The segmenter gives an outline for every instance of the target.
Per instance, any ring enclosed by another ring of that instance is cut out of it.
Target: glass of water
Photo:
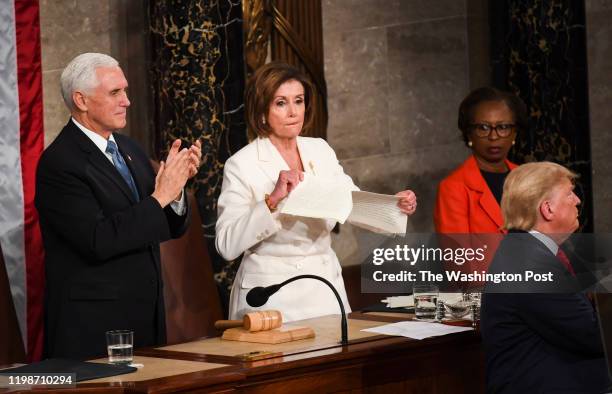
[[[106,332],[107,347],[108,353],[109,363],[114,364],[130,364],[133,360],[133,331],[129,330],[113,330]]]
[[[435,319],[437,299],[439,295],[439,291],[437,286],[428,284],[413,285],[413,291],[415,311],[415,316],[416,320],[429,321],[434,321]]]

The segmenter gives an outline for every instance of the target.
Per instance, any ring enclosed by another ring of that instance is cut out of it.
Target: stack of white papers
[[[394,323],[366,329],[362,330],[362,331],[386,335],[401,336],[421,340],[425,338],[446,335],[454,333],[474,330],[470,327],[463,327],[453,326],[437,323],[414,321],[404,321],[402,322]]]
[[[407,222],[407,215],[401,212],[397,204],[400,198],[399,196],[380,194],[361,191],[352,191],[353,207],[348,219],[351,223],[378,233],[391,234],[406,234]]]

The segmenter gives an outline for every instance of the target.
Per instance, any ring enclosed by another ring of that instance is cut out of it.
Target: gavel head
[[[280,311],[274,310],[268,310],[266,311],[261,311],[251,312],[244,315],[243,322],[243,327],[247,330],[251,332],[269,330],[276,328],[281,327],[282,323],[282,315]]]

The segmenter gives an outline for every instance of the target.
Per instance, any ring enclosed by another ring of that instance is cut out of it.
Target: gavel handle
[[[223,330],[230,328],[239,327],[243,327],[243,320],[217,320],[214,325],[216,329]]]

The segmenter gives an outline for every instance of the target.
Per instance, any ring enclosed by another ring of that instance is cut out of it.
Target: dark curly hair
[[[467,95],[461,103],[459,107],[458,118],[458,127],[462,134],[464,142],[467,146],[469,140],[468,136],[470,132],[472,122],[475,109],[482,103],[490,101],[503,102],[509,108],[513,115],[513,120],[517,126],[517,132],[527,129],[528,123],[528,118],[526,105],[519,97],[511,93],[499,90],[492,87],[482,87],[474,90]]]

